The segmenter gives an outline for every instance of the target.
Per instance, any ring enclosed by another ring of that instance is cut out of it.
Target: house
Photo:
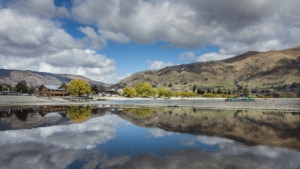
[[[43,85],[38,88],[38,93],[36,93],[40,96],[49,96],[47,97],[56,96],[63,96],[67,95],[67,91],[65,89],[61,89],[60,86],[56,85]]]
[[[104,94],[105,96],[109,96],[118,95],[118,90],[117,90],[113,88],[109,88],[107,89],[106,89]]]

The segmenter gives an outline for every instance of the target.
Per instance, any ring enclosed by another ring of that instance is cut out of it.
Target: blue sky
[[[9,69],[31,70],[45,72],[82,75],[94,80],[110,83],[116,83],[121,79],[139,71],[148,70],[156,70],[169,66],[200,61],[221,60],[249,51],[257,51],[278,50],[300,45],[300,12],[298,8],[300,4],[298,0],[283,1],[279,0],[229,0],[225,1],[219,0],[190,0],[186,1],[170,0],[75,0],[0,0],[0,68]]]

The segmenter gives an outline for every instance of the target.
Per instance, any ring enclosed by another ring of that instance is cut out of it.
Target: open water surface
[[[72,169],[90,168],[94,169],[157,169],[207,169],[211,168],[232,169],[269,169],[300,169],[300,115],[298,111],[272,110],[240,110],[204,109],[193,107],[139,107],[131,108],[118,106],[118,108],[108,107],[72,106],[26,106],[21,107],[0,107],[0,168],[45,169],[61,168]]]

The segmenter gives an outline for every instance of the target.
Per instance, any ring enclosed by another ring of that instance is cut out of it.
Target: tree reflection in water
[[[70,119],[75,122],[81,122],[85,121],[91,117],[92,108],[89,106],[84,107],[78,106],[71,106],[68,110],[68,114]]]

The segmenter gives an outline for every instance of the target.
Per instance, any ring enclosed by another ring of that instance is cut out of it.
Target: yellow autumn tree
[[[135,89],[131,87],[126,87],[124,88],[123,89],[123,96],[128,97],[133,97],[137,96],[137,93]]]
[[[162,87],[159,87],[157,90],[157,95],[160,99],[160,97],[164,97],[169,99],[172,95],[171,91],[168,90]]]
[[[136,83],[135,89],[137,93],[138,96],[145,97],[154,97],[156,93],[152,86],[148,83],[138,83],[137,85]]]
[[[84,94],[90,94],[91,92],[91,87],[89,83],[83,80],[79,79],[76,79],[71,81],[68,87],[68,90],[69,94],[76,96],[80,96]]]

